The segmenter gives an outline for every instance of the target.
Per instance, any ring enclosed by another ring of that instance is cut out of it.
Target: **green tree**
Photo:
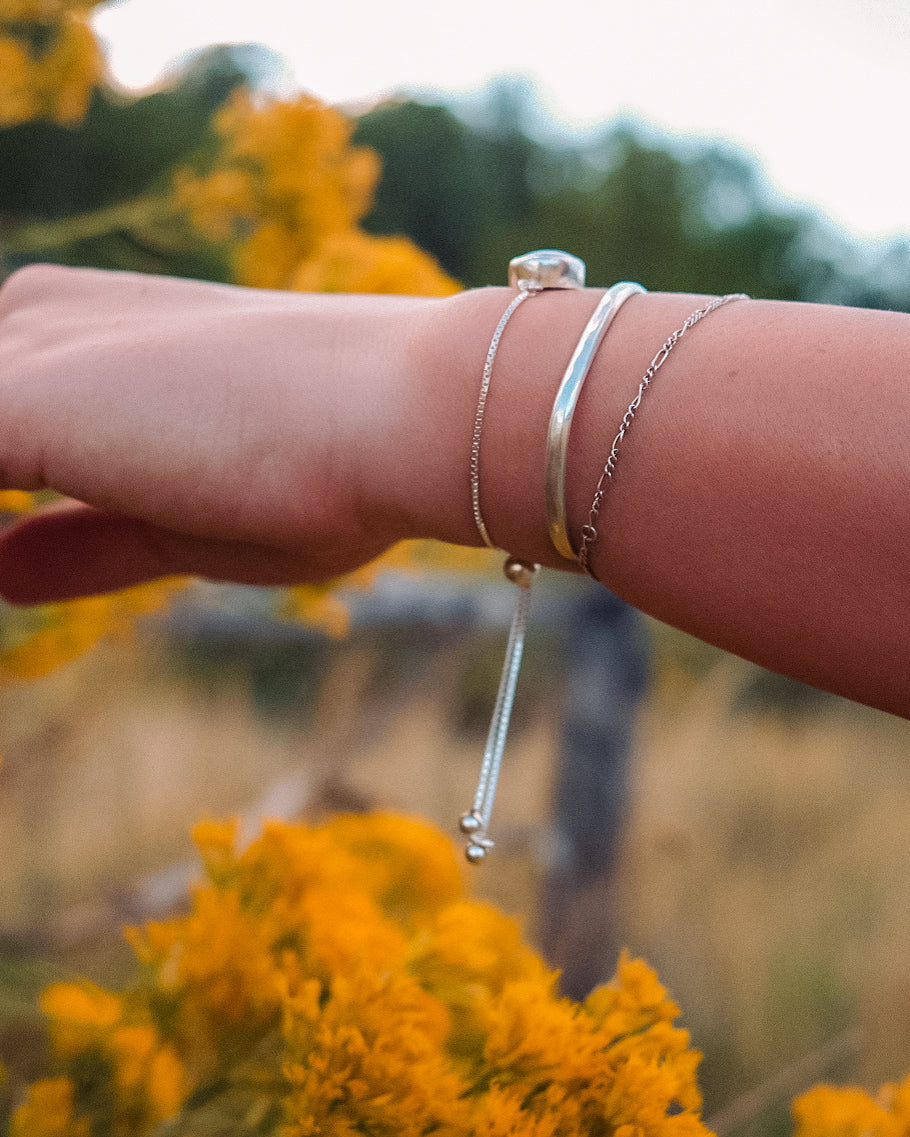
[[[465,119],[445,107],[402,101],[381,106],[360,118],[357,137],[375,148],[383,158],[384,178],[367,226],[377,233],[405,232],[435,254],[447,269],[469,286],[503,281],[503,266],[516,251],[549,245],[568,248],[587,260],[590,282],[604,284],[619,279],[637,279],[650,288],[718,293],[743,290],[759,297],[910,308],[910,245],[896,241],[879,249],[848,239],[806,207],[777,200],[757,163],[733,147],[650,136],[636,123],[613,124],[586,138],[570,139],[546,123],[523,86],[507,82],[493,87]]]

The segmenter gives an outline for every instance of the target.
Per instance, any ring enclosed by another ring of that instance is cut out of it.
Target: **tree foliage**
[[[543,245],[570,249],[587,261],[591,283],[607,284],[619,279],[636,279],[651,289],[716,293],[746,291],[758,297],[910,308],[910,242],[894,242],[879,248],[850,240],[808,207],[776,199],[756,161],[727,144],[688,142],[654,135],[632,122],[613,123],[586,137],[568,140],[555,131],[530,133],[529,124],[541,117],[528,108],[523,116],[494,88],[469,125],[448,108],[407,101],[382,105],[361,117],[356,138],[372,146],[382,157],[384,174],[374,208],[364,224],[375,233],[407,232],[468,286],[502,282],[504,264],[517,252]]]

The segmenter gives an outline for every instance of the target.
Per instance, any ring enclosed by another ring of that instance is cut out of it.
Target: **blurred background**
[[[0,252],[4,272],[37,259],[261,284],[248,244],[261,230],[245,204],[219,236],[173,203],[175,175],[205,180],[250,163],[224,161],[224,112],[244,89],[262,113],[306,90],[342,109],[350,125],[341,145],[377,153],[382,174],[345,223],[376,239],[404,234],[434,258],[432,290],[502,282],[509,257],[540,245],[566,248],[585,258],[593,285],[633,278],[650,287],[910,310],[910,202],[902,127],[910,92],[910,7],[901,0],[686,7],[649,0],[621,13],[611,7],[466,4],[430,13],[413,4],[309,6],[149,2],[46,5],[0,0]],[[494,825],[497,853],[471,880],[476,891],[518,914],[576,996],[611,974],[621,945],[648,958],[674,993],[704,1057],[705,1114],[722,1135],[786,1133],[788,1098],[821,1078],[877,1084],[910,1068],[910,852],[910,729],[905,722],[808,690],[639,617],[609,595],[551,574],[538,591]],[[425,814],[450,830],[471,801],[503,651],[512,593],[488,557],[420,553],[402,568],[292,604],[259,590],[192,585],[166,605],[138,604],[113,618],[108,610],[2,612],[0,721],[0,1054],[17,1076],[31,1075],[42,1059],[36,991],[51,978],[81,972],[112,984],[129,972],[119,927],[178,907],[194,872],[188,829],[197,817],[240,813],[250,834],[262,816],[312,817],[328,810],[390,807]],[[316,249],[278,286],[340,287]],[[430,270],[408,259],[396,282]],[[287,160],[304,172],[318,145]]]

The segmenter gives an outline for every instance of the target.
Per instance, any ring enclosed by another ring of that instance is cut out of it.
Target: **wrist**
[[[556,390],[579,335],[602,294],[596,290],[553,290],[534,295],[515,312],[499,344],[484,415],[479,457],[480,504],[486,525],[496,545],[518,557],[572,572],[574,565],[555,551],[550,540],[545,505],[545,472],[547,428]],[[421,472],[404,489],[414,533],[460,544],[482,544],[473,516],[469,472],[473,428],[484,365],[494,328],[516,292],[507,288],[484,288],[432,303],[425,311],[412,339],[413,407],[410,417],[431,425],[421,438],[411,438],[409,458]]]
[[[398,413],[399,437],[395,444],[399,465],[391,484],[397,484],[398,510],[411,534],[467,545],[482,544],[472,512],[469,470],[473,428],[484,363],[495,326],[515,294],[513,289],[491,287],[428,302],[409,323],[407,375]],[[479,460],[480,503],[486,525],[496,545],[516,556],[569,572],[577,567],[553,548],[546,514],[545,481],[548,425],[556,392],[578,339],[603,294],[599,289],[545,291],[519,306],[505,331],[497,351],[483,422]],[[575,546],[611,442],[646,362],[682,312],[687,315],[699,298],[657,293],[636,297],[625,306],[598,351],[571,430],[566,475],[566,513]],[[600,572],[606,569],[598,549]]]
[[[475,547],[483,544],[472,513],[469,472],[472,432],[484,361],[492,331],[510,295],[509,289],[475,289],[429,303],[409,329],[405,387],[399,394],[401,435],[395,449],[400,458],[398,474],[400,503],[412,535]]]

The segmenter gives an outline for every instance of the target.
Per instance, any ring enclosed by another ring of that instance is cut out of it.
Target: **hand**
[[[251,583],[295,583],[335,576],[369,560],[409,531],[406,516],[383,497],[401,418],[399,399],[409,385],[408,338],[422,309],[433,301],[387,296],[342,297],[268,292],[132,274],[34,265],[12,275],[0,291],[0,488],[51,489],[73,500],[23,522],[0,539],[0,592],[13,602],[32,603],[109,590],[163,575],[187,573]]]

